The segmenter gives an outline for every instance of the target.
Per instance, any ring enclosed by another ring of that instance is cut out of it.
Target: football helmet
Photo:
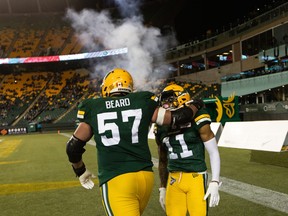
[[[187,102],[191,100],[189,92],[181,86],[176,84],[170,84],[164,88],[160,95],[160,104],[163,108],[168,109],[175,109],[181,106]]]
[[[106,97],[110,96],[115,93],[126,94],[131,93],[133,90],[133,81],[132,77],[129,72],[123,69],[119,68],[116,68],[106,74],[101,85],[101,89],[102,97]]]

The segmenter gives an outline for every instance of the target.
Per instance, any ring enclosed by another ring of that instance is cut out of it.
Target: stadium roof
[[[0,0],[0,15],[11,14],[40,13],[63,12],[68,8],[73,8],[77,10],[80,10],[84,8],[93,8],[97,9],[114,7],[116,5],[114,0],[58,0]],[[141,4],[145,4],[145,5],[153,3],[162,2],[167,2],[167,0],[138,0]]]
[[[202,36],[206,34],[207,30],[217,31],[229,28],[230,25],[235,25],[239,22],[249,19],[252,16],[256,16],[258,12],[262,12],[285,2],[287,0],[255,0],[248,2],[241,2],[236,6],[233,4],[226,4],[225,2],[213,1],[170,0],[135,0],[132,2],[141,2],[142,5],[146,5],[150,8],[147,12],[149,18],[154,20],[145,20],[154,26],[162,28],[164,26],[172,26],[177,33],[179,41],[183,43],[192,38]],[[97,9],[106,8],[111,8],[116,7],[116,0],[0,0],[0,15],[38,14],[53,13],[61,13],[65,12],[67,8],[72,8],[78,11],[87,8]],[[159,7],[160,3],[163,7]],[[170,7],[166,6],[170,4]]]

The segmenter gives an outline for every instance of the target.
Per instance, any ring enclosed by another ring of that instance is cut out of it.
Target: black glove
[[[204,101],[201,99],[194,99],[190,102],[188,103],[193,105],[199,110],[204,107],[205,107]]]

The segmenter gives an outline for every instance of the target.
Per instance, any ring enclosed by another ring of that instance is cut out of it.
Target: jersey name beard
[[[122,99],[118,99],[107,101],[105,101],[106,107],[106,109],[118,108],[119,107],[130,106],[130,102],[129,98],[120,98]]]

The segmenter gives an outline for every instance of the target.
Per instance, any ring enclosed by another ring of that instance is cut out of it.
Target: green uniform
[[[165,201],[166,205],[166,215],[186,215],[188,210],[189,215],[206,216],[208,210],[207,201],[203,199],[206,191],[207,178],[205,158],[205,147],[199,133],[199,129],[206,124],[210,124],[211,120],[210,116],[205,109],[199,109],[195,115],[194,120],[190,123],[174,129],[164,126],[156,126],[156,139],[160,140],[162,145],[163,145],[167,148],[168,162],[168,168],[169,174],[166,186],[166,197]]]
[[[197,112],[195,116],[194,121],[186,125],[181,126],[181,128],[172,129],[171,127],[165,126],[158,126],[155,134],[156,138],[160,140],[162,144],[166,145],[168,152],[168,168],[169,172],[179,171],[186,172],[201,172],[206,171],[207,167],[205,161],[205,148],[198,131],[203,125],[211,123],[211,119],[209,113],[204,109],[202,109]]]
[[[78,112],[77,116],[80,121],[89,124],[92,128],[97,149],[98,169],[99,184],[101,185],[111,179],[117,176],[125,173],[134,172],[141,170],[145,170],[152,171],[153,164],[151,160],[151,155],[148,144],[148,134],[153,113],[158,105],[158,98],[155,97],[153,93],[145,91],[143,92],[135,92],[122,97],[109,97],[84,100],[78,107]]]

